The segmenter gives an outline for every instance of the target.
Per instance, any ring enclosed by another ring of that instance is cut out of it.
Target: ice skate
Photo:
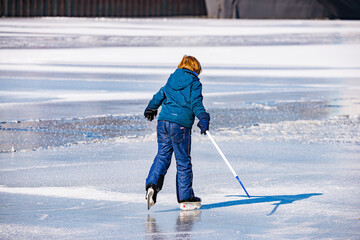
[[[180,209],[184,211],[189,211],[193,210],[200,209],[202,205],[201,204],[201,199],[197,197],[192,197],[192,198],[182,201],[180,201]]]
[[[149,187],[146,194],[147,205],[148,211],[156,202],[156,194],[155,190],[151,187]]]

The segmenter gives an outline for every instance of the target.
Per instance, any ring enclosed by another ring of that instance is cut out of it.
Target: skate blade
[[[180,209],[184,211],[189,211],[199,209],[201,208],[201,202],[182,202],[184,203],[180,203]]]
[[[151,188],[149,188],[146,196],[147,202],[148,211],[154,204],[153,198],[154,192],[155,191]]]

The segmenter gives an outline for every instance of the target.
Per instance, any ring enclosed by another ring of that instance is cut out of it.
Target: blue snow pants
[[[164,177],[170,165],[173,151],[175,154],[177,170],[176,181],[177,202],[188,199],[194,196],[192,185],[193,174],[192,173],[192,167],[190,154],[191,148],[191,129],[182,126],[176,123],[165,121],[158,121],[157,130],[158,152],[150,169],[149,174],[146,180],[146,186],[155,185],[156,190],[160,191],[162,188]]]

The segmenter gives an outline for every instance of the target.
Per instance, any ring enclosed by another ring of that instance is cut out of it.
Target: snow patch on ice
[[[70,163],[56,164],[46,165],[30,166],[24,167],[10,168],[6,168],[0,169],[0,172],[12,172],[23,171],[41,169],[49,169],[54,168],[52,169],[61,168],[68,168],[80,166],[90,166],[99,165],[103,166],[107,164],[111,164],[111,165],[115,164],[119,164],[119,165],[123,164],[123,161],[113,161],[109,162],[103,161],[99,161],[101,162],[90,162]],[[26,152],[24,151],[19,151],[22,152]]]
[[[220,128],[219,133],[215,134],[215,138],[219,141],[277,141],[281,142],[286,141],[295,141],[305,143],[311,143],[315,142],[330,143],[360,144],[360,131],[359,118],[355,117],[350,118],[345,118],[340,121],[333,119],[323,121],[317,120],[309,120],[285,121],[274,124],[275,123],[264,123],[249,127],[231,128]],[[197,137],[195,140],[199,140]]]
[[[26,104],[39,104],[39,102],[46,103],[74,102],[80,102],[103,101],[128,100],[143,100],[151,98],[153,94],[152,92],[109,92],[105,91],[101,92],[97,91],[78,91],[74,92],[68,91],[51,91],[49,90],[45,92],[43,91],[14,91],[10,92],[6,91],[0,91],[0,95],[10,97],[17,98],[24,98],[35,99],[39,101],[34,102],[21,102],[1,103],[0,108],[5,107],[21,105]],[[40,99],[46,99],[44,100],[38,100]]]
[[[31,195],[52,197],[89,200],[102,201],[122,202],[127,203],[136,203],[145,204],[145,194],[127,193],[104,191],[102,191],[92,187],[12,187],[0,186],[0,193],[19,194]],[[169,199],[173,199],[173,195],[168,194],[162,194],[162,199],[166,199],[163,204],[170,203]]]
[[[322,68],[316,68],[296,67],[288,65],[284,65],[283,69],[279,69],[275,66],[256,70],[243,68],[247,65],[242,65],[236,68],[224,70],[225,69],[217,69],[208,67],[201,76],[216,76],[220,77],[229,76],[254,76],[258,77],[262,76],[269,77],[305,77],[312,78],[317,77],[321,78],[328,77],[336,78],[356,77],[360,77],[360,69],[356,68],[333,68],[329,67],[324,69]],[[69,65],[65,66],[48,64],[0,64],[0,71],[12,71],[19,72],[23,71],[55,73],[82,73],[87,74],[91,73],[93,74],[97,73],[110,74],[127,74],[147,75],[156,74],[168,76],[172,69],[171,68],[151,67],[141,67],[141,71],[139,71],[139,67],[115,67],[117,68],[106,66],[95,66],[79,67],[79,64],[74,63],[74,65]]]
[[[53,142],[52,138],[46,139],[40,139],[45,143],[42,145],[27,145],[16,143],[14,150],[11,150],[13,145],[9,144],[7,148],[2,149],[1,152],[10,152],[15,150],[18,152],[23,152],[45,150],[53,150],[81,145],[90,144],[108,143],[112,142],[122,144],[142,142],[156,142],[157,135],[155,128],[155,123],[148,123],[139,116],[128,115],[128,117],[124,116],[116,117],[110,116],[99,119],[86,118],[78,120],[61,121],[54,123],[51,119],[48,124],[44,121],[39,123],[45,123],[37,126],[30,121],[24,122],[24,126],[17,128],[18,122],[12,127],[8,124],[3,124],[0,129],[6,133],[6,137],[17,136],[22,133],[30,134],[28,139],[31,139],[31,134],[46,133],[50,136],[55,134],[67,134],[67,138],[62,141]],[[325,143],[360,144],[360,118],[358,114],[352,115],[339,115],[323,120],[305,120],[283,121],[256,123],[250,125],[244,126],[240,124],[232,127],[217,126],[214,122],[210,131],[211,131],[217,141],[237,141],[241,142],[252,141],[270,141],[312,143],[316,142]],[[269,106],[263,103],[252,103],[250,106],[267,111],[277,111],[277,107]],[[192,137],[193,142],[202,142],[209,140],[198,133],[198,129],[194,126]],[[88,128],[87,132],[82,133],[74,130],[68,129],[68,124],[75,124],[82,128]],[[93,129],[91,127],[94,123],[103,125]],[[11,171],[11,169],[2,169],[1,171]],[[27,135],[21,135],[25,140],[20,141],[25,141]],[[37,166],[39,168],[48,166]],[[132,125],[129,126],[130,121]]]

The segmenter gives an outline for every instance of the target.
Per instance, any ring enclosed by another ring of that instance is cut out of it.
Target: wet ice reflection
[[[156,218],[149,215],[147,217],[146,224],[145,222],[146,228],[146,233],[147,239],[166,239],[170,237],[176,239],[191,239],[192,235],[193,228],[195,223],[201,220],[201,210],[195,210],[193,211],[180,211],[179,215],[176,220],[174,224],[174,230],[170,233],[161,228],[161,225],[157,223]]]

